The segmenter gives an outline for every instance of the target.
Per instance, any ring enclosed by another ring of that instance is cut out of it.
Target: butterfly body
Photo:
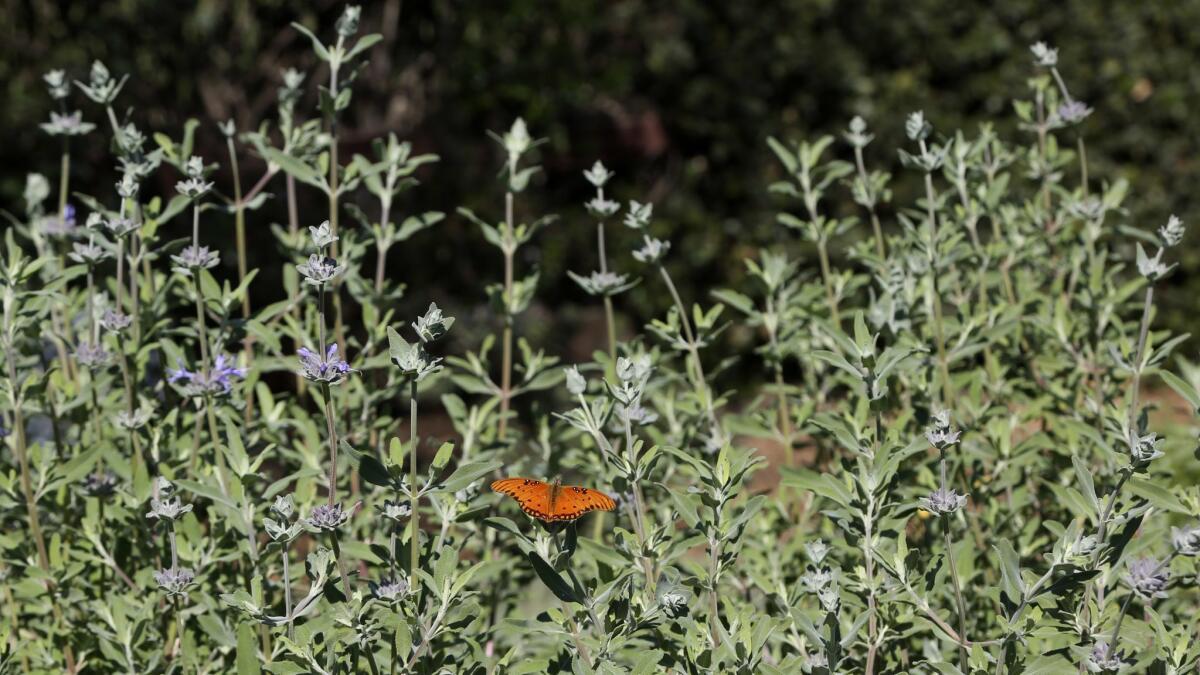
[[[612,511],[615,507],[615,502],[607,495],[597,490],[579,486],[562,486],[557,479],[552,483],[532,479],[515,477],[498,480],[490,484],[493,490],[509,496],[516,500],[524,512],[531,516],[547,522],[568,521],[574,520],[586,513],[597,510]]]

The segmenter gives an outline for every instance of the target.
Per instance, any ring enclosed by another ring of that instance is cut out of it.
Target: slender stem
[[[247,250],[245,228],[245,210],[246,202],[242,195],[239,165],[233,137],[226,138],[232,174],[234,197],[235,221],[235,234],[237,254],[238,283],[243,284],[247,275]],[[250,332],[246,332],[243,341],[243,349],[247,365],[251,362],[253,355],[252,338]],[[245,291],[242,298],[242,315],[244,320],[249,321],[251,314],[250,293]],[[253,420],[254,396],[247,396],[245,402],[244,419],[248,424]],[[254,188],[260,189],[270,175],[269,170]]]
[[[694,370],[689,369],[697,395],[700,399],[705,408],[713,433],[720,434],[720,441],[724,443],[724,432],[720,425],[715,413],[714,402],[707,381],[699,354],[697,344],[686,309],[675,285],[665,266],[660,261],[658,268],[672,298],[678,312]]]
[[[284,542],[282,549],[283,577],[283,581],[285,600],[285,614],[288,618],[287,635],[289,639],[294,639],[294,621],[291,620],[292,612],[292,596],[290,582],[290,571],[289,566],[290,550],[290,546],[288,542]]]
[[[948,517],[945,522],[944,535],[948,567],[950,568],[952,584],[956,601],[959,621],[959,633],[965,641],[967,609],[961,590],[961,586],[958,575],[949,528],[950,524]],[[961,641],[959,645],[960,669],[963,673],[969,673],[967,649]]]
[[[1144,353],[1147,340],[1153,301],[1153,285],[1148,285],[1144,297],[1143,310],[1139,328],[1139,333],[1135,359],[1133,363],[1133,377],[1130,389],[1130,403],[1128,411],[1128,417],[1130,433],[1136,433],[1136,418],[1138,413],[1140,390],[1140,381],[1143,368]]]
[[[717,579],[720,555],[720,541],[709,539],[709,591],[710,619],[709,624],[711,644],[716,647],[721,644],[720,630],[721,626],[719,598],[717,588]]]
[[[590,652],[582,640],[581,632],[578,623],[569,609],[565,602],[561,602],[563,614],[567,617],[569,630],[577,653],[584,663],[586,668],[589,672],[593,670],[595,665],[591,657]]]
[[[183,657],[183,652],[185,623],[179,599],[177,597],[172,600],[172,604],[175,611],[177,629],[176,648],[173,652],[172,657],[173,660],[181,660]]]
[[[410,552],[409,581],[411,592],[415,594],[419,591],[418,580],[415,573],[419,565],[419,554],[420,550],[419,537],[420,527],[419,523],[417,473],[418,451],[418,382],[414,376],[410,385],[410,456],[409,479],[410,501]]]
[[[867,589],[868,617],[868,650],[865,667],[867,675],[873,675],[875,671],[875,665],[876,653],[879,646],[878,629],[877,604],[875,594],[874,565],[874,545],[873,540],[875,509],[875,501],[872,495],[868,500],[867,510],[863,519],[864,535],[862,542],[864,558],[865,582]],[[879,447],[879,438],[877,433],[874,444],[877,452]]]
[[[13,412],[13,422],[16,440],[15,448],[20,474],[20,481],[30,525],[30,532],[33,537],[38,556],[39,565],[48,578],[52,578],[47,550],[39,518],[36,498],[33,491],[22,408],[23,403],[16,374],[14,354],[11,343],[7,343],[6,358],[10,392],[10,402]],[[63,650],[68,673],[75,673],[75,662],[72,647],[65,643]],[[57,600],[52,597],[52,609],[57,623],[63,624],[63,616]],[[53,582],[47,580],[47,591],[51,590]],[[6,307],[6,325],[9,321],[7,302]]]
[[[216,461],[216,468],[213,473],[217,480],[219,489],[223,496],[229,497],[224,478],[225,462],[224,453],[221,449],[220,436],[216,422],[214,400],[212,396],[204,396],[203,401],[203,407],[208,424],[209,432],[213,445],[213,455]],[[251,554],[256,557],[254,534],[252,527],[249,533]]]
[[[603,299],[607,332],[610,362],[615,364],[617,356],[613,304],[610,296],[605,295]],[[606,252],[605,231],[604,221],[597,221],[597,241],[600,272],[607,273],[608,269]],[[601,187],[599,194],[603,199],[603,191]]]
[[[60,218],[65,218],[69,192],[70,169],[71,163],[69,141],[69,136],[64,135],[63,139],[60,170],[60,178],[58,208],[58,213]]]
[[[87,312],[89,331],[89,340],[94,347],[98,342],[98,326],[95,316],[95,294],[94,271],[94,265],[90,264],[87,267]]]
[[[142,332],[140,306],[139,272],[137,264],[142,257],[144,250],[139,229],[132,233],[130,237],[129,268],[130,266],[129,283],[130,312],[132,320],[132,332],[135,349],[140,348]],[[141,215],[140,206],[135,213],[140,223]],[[146,271],[149,277],[148,283],[153,284],[152,273]]]
[[[296,241],[299,229],[299,221],[295,179],[291,174],[287,174],[285,183],[288,218],[288,230],[291,241]],[[306,386],[306,380],[298,373],[295,378],[297,390],[303,398]],[[296,301],[290,308],[290,315],[298,322],[301,317],[300,304]],[[293,351],[297,350],[303,346],[298,335],[293,341]]]
[[[830,312],[831,318],[835,326],[840,326],[840,315],[838,302],[836,293],[833,286],[831,266],[829,261],[825,239],[822,236],[817,242],[819,259],[822,276],[826,292],[827,302]]]
[[[331,246],[331,257],[337,260],[339,252],[339,244],[337,239],[339,227],[339,199],[340,195],[339,180],[339,145],[336,113],[330,113],[328,124],[330,137],[329,178],[329,218],[331,233],[335,238]],[[340,294],[335,292],[333,299],[334,323],[334,335],[339,348],[344,352],[345,343]],[[330,71],[330,93],[335,99],[338,95],[338,68],[332,67]],[[338,37],[339,48],[343,41],[343,37]]]
[[[1080,177],[1083,197],[1087,198],[1089,192],[1088,172],[1086,148],[1082,133],[1077,136],[1077,144],[1079,157],[1080,171]]]
[[[124,134],[116,117],[114,110],[110,102],[106,107],[106,112],[113,134],[117,147],[118,155],[125,156]]]
[[[376,296],[382,295],[384,285],[386,264],[387,255],[389,246],[377,246],[377,254],[375,276],[374,285],[374,289]]]
[[[45,573],[49,573],[49,561],[32,484],[22,407],[24,402],[18,394],[19,388],[14,363],[14,355],[10,346],[7,356],[10,393],[10,402],[13,413],[13,424],[16,440],[15,449],[20,472],[20,481],[30,525],[30,529],[38,555],[39,565]]]
[[[229,153],[233,184],[235,217],[235,231],[237,254],[238,277],[239,283],[243,282],[247,273],[247,265],[245,227],[245,204],[242,197],[239,166],[234,142],[232,137],[227,137],[227,148]],[[250,307],[249,294],[244,294],[242,303],[243,317],[248,319],[250,315]]]
[[[775,383],[777,391],[776,395],[779,418],[784,439],[784,450],[786,454],[785,460],[788,466],[794,466],[796,458],[793,446],[793,437],[794,433],[792,425],[790,406],[786,393],[786,389],[781,366],[776,366],[775,371]]]
[[[653,565],[653,561],[646,556],[647,535],[645,530],[646,524],[646,515],[645,502],[640,483],[635,480],[631,480],[635,515],[634,530],[640,547],[637,556],[641,561],[646,579],[646,586],[647,592],[651,592],[656,583]],[[635,444],[632,429],[632,421],[625,415],[624,425],[626,440],[625,446],[628,464],[632,467],[638,467],[638,459],[634,448]]]
[[[335,422],[334,404],[332,400],[330,387],[328,383],[323,383],[322,387],[329,448],[329,463],[328,502],[329,506],[333,506],[336,500],[337,482],[337,466],[338,456],[337,449],[338,443]]]
[[[1116,653],[1120,631],[1122,626],[1123,620],[1127,613],[1131,602],[1135,594],[1131,590],[1122,605],[1115,624],[1113,634],[1109,642],[1109,646],[1112,653]]]
[[[397,629],[393,629],[391,635],[392,656],[391,661],[391,675],[396,675],[398,666],[400,659],[400,647]]]
[[[339,539],[335,530],[330,530],[331,543],[342,579],[345,596],[348,602],[352,597],[353,593],[351,588],[348,574],[346,569],[344,557],[341,552]]]
[[[1096,550],[1092,558],[1092,568],[1098,567],[1100,560],[1101,552],[1107,539],[1108,531],[1108,522],[1117,499],[1122,489],[1132,474],[1130,468],[1122,471],[1117,484],[1107,498],[1105,506],[1101,513],[1098,528],[1098,542]],[[1097,605],[1102,610],[1104,605],[1105,593],[1105,588],[1102,574],[1096,578],[1096,584],[1095,588]],[[1086,607],[1086,592],[1080,602]]]
[[[952,391],[949,372],[948,359],[945,346],[943,311],[938,283],[939,275],[935,267],[937,260],[937,219],[934,206],[935,196],[931,172],[926,172],[924,177],[929,234],[928,253],[930,268],[930,298],[934,315],[934,329],[942,382],[943,405],[949,406],[952,400]],[[922,139],[919,146],[923,155],[928,151]]]
[[[205,372],[210,371],[210,358],[203,299],[198,274],[198,272],[192,275],[193,287],[195,298],[195,304],[202,366]]]
[[[327,118],[327,126],[330,136],[329,179],[329,219],[331,231],[335,239],[332,245],[332,257],[337,258],[338,250],[338,244],[336,240],[338,229],[339,170],[337,125],[336,112],[331,112]],[[334,65],[330,70],[330,80],[329,91],[331,96],[336,99],[338,95],[338,68]],[[339,37],[338,44],[342,43],[343,38]]]
[[[268,168],[260,178],[244,196],[240,201],[245,205],[249,205],[253,200],[266,186],[274,175],[279,171],[278,167],[269,166]]]
[[[880,222],[875,207],[875,196],[865,166],[862,147],[856,144],[854,149],[856,165],[859,176],[868,195],[870,204],[868,208],[872,225],[876,248],[880,260],[886,259],[886,250]]]
[[[443,603],[439,607],[438,611],[433,620],[424,632],[424,636],[421,643],[413,652],[405,663],[405,672],[414,672],[414,666],[422,655],[429,649],[433,636],[438,632],[445,617],[447,605]]]
[[[504,238],[507,245],[504,250],[504,297],[505,309],[502,346],[501,398],[498,435],[501,439],[505,437],[510,406],[511,391],[512,347],[514,318],[511,305],[514,282],[514,260],[515,246],[513,242],[514,232],[514,194],[508,190],[505,199],[505,229]],[[515,168],[515,159],[510,164],[510,174]]]
[[[127,411],[131,418],[136,413],[136,398],[133,389],[128,357],[126,355],[123,345],[118,345],[118,350],[121,359],[120,363],[126,396]],[[146,464],[140,448],[139,436],[136,430],[130,429],[129,433],[135,476],[137,472],[136,469],[139,464]]]
[[[785,463],[789,466],[794,466],[795,456],[793,449],[793,432],[789,400],[787,396],[783,372],[782,358],[779,346],[776,324],[772,321],[767,323],[770,352],[776,360],[773,366],[776,391],[775,396],[778,409],[779,423],[783,436],[785,456]],[[773,292],[767,296],[767,316],[774,316],[777,311]]]
[[[907,581],[902,581],[903,587],[913,598],[918,608],[952,641],[965,648],[969,648],[976,644],[983,645],[1000,644],[1004,640],[969,641],[957,632],[931,608],[927,602],[918,594]]]

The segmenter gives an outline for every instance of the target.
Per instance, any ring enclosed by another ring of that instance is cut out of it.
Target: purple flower
[[[1128,564],[1124,580],[1135,594],[1147,600],[1167,597],[1166,590],[1169,579],[1169,569],[1166,561],[1160,561],[1154,558],[1141,558]]]
[[[102,327],[111,332],[118,333],[131,325],[132,321],[131,317],[111,308],[106,310],[100,321]]]
[[[369,586],[372,596],[378,600],[391,604],[401,599],[408,591],[408,585],[406,580],[402,579],[386,579],[379,582],[380,583],[369,582]]]
[[[186,595],[187,590],[194,582],[194,573],[188,568],[172,568],[170,569],[163,569],[154,573],[154,577],[160,588],[170,597]]]
[[[237,367],[232,364],[232,360],[224,353],[216,355],[212,372],[214,380],[223,386],[227,393],[232,387],[231,378],[236,377],[241,378],[245,377],[246,369]]]
[[[212,268],[219,264],[220,258],[218,253],[210,250],[208,246],[188,246],[177,255],[170,257],[175,264],[174,271],[184,275],[191,275],[194,271],[202,268],[207,269]]]
[[[1081,101],[1076,100],[1072,100],[1061,105],[1057,112],[1060,119],[1067,124],[1074,124],[1086,119],[1094,110]]]
[[[335,343],[329,345],[323,357],[309,349],[301,347],[297,352],[301,363],[300,375],[311,381],[332,384],[337,384],[343,381],[352,370],[348,363],[341,359],[338,355],[338,347]]]
[[[312,529],[320,531],[334,531],[349,520],[351,513],[344,511],[340,504],[328,505],[323,504],[312,509],[306,523]]]
[[[39,224],[42,231],[45,235],[53,237],[62,236],[68,236],[74,233],[77,224],[76,221],[75,209],[72,204],[67,204],[64,208],[62,213],[44,217]]]
[[[246,370],[235,366],[230,357],[224,354],[218,354],[215,358],[213,365],[208,371],[189,371],[181,360],[177,361],[179,368],[167,370],[168,382],[172,384],[185,383],[181,388],[183,394],[187,396],[222,395],[231,393],[233,386],[233,377],[241,378],[245,376]]]
[[[188,371],[182,359],[177,359],[178,369],[167,369],[168,383],[173,384],[182,381],[190,381],[195,377],[195,373]]]
[[[112,355],[100,345],[85,342],[79,344],[76,349],[75,354],[77,360],[80,365],[89,368],[100,368],[108,365]]]
[[[1094,645],[1091,653],[1085,665],[1088,671],[1094,673],[1115,672],[1120,670],[1124,665],[1123,652],[1112,650],[1106,641],[1097,641]]]

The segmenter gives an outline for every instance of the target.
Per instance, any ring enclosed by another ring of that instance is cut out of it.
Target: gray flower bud
[[[919,499],[921,507],[935,516],[952,514],[965,506],[967,499],[966,495],[959,495],[951,489],[940,488],[930,493],[928,497]]]
[[[169,569],[163,569],[154,573],[154,577],[160,588],[169,597],[186,596],[187,591],[194,582],[194,574],[192,570],[185,568],[173,568]]]
[[[575,396],[582,395],[586,390],[587,384],[585,378],[579,373],[577,365],[569,368],[564,368],[566,379],[566,385],[569,393]]]

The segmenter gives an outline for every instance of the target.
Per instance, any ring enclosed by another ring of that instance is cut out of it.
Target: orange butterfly
[[[614,500],[600,491],[584,487],[574,486],[562,486],[557,478],[551,485],[540,480],[521,478],[506,478],[491,483],[491,490],[512,496],[527,514],[546,522],[575,520],[587,512],[598,510],[611,511],[615,508]]]

